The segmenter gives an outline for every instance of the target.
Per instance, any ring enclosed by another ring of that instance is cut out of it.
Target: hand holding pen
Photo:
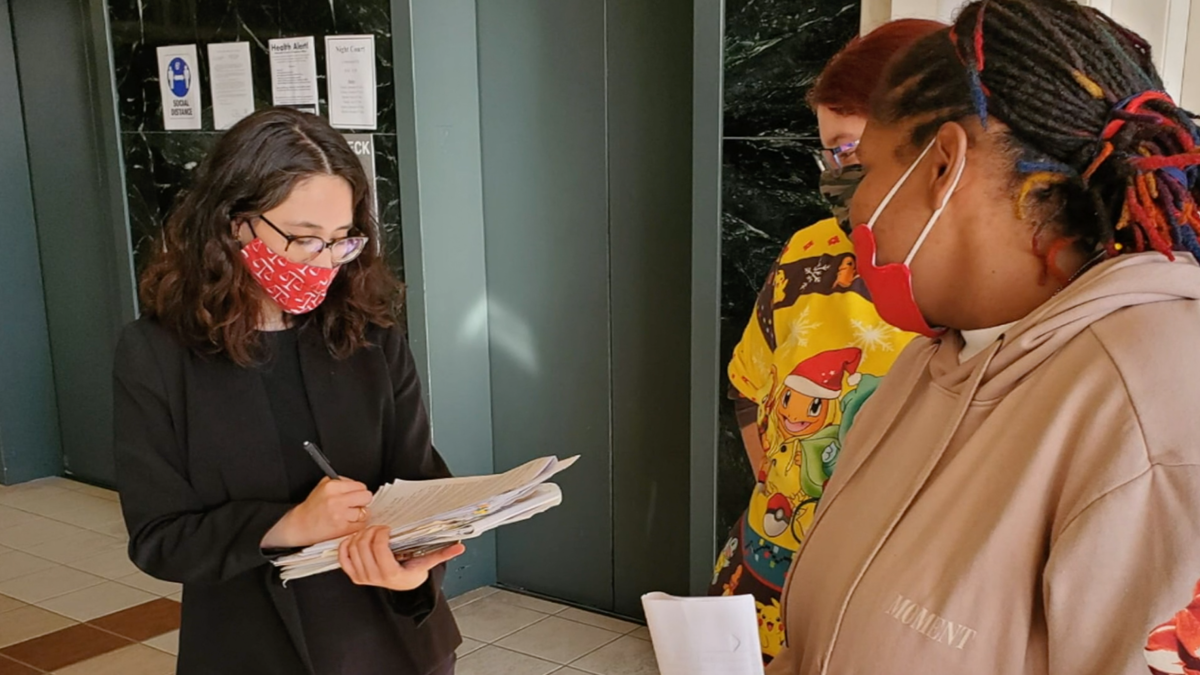
[[[320,450],[313,443],[305,443],[305,449],[326,475],[302,503],[296,506],[280,519],[262,539],[263,548],[288,548],[303,547],[357,532],[365,528],[368,514],[366,508],[373,496],[364,484],[338,476]]]

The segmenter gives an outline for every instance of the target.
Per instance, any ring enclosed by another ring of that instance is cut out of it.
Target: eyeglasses
[[[857,140],[831,148],[822,148],[820,152],[816,157],[817,162],[822,171],[840,170],[856,162],[856,155],[859,144]]]
[[[284,256],[293,262],[305,264],[314,260],[328,247],[331,252],[333,265],[339,266],[356,259],[365,249],[370,237],[362,236],[350,236],[327,241],[317,236],[298,236],[289,234],[283,231],[261,213],[258,217],[286,240]]]

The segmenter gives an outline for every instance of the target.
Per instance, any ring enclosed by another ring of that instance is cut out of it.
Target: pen
[[[338,480],[340,477],[334,470],[327,459],[319,448],[312,442],[307,441],[302,444],[305,450],[328,478],[332,480]]]

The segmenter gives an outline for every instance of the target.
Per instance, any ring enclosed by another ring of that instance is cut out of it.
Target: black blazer
[[[277,430],[261,376],[222,357],[198,357],[158,323],[144,318],[124,328],[115,357],[115,457],[123,511],[130,534],[129,553],[135,565],[153,577],[184,584],[178,675],[295,675],[311,671],[295,598],[282,584],[260,545],[263,536],[291,507]],[[372,490],[392,478],[419,479],[446,477],[450,472],[431,444],[430,429],[411,352],[399,328],[371,330],[371,346],[338,361],[326,349],[317,330],[302,328],[299,335],[302,372],[321,443],[340,473],[365,483]],[[461,638],[440,590],[444,569],[438,569],[425,587],[403,594],[376,588],[396,612],[384,634],[402,644],[409,661],[394,664],[392,673],[420,675],[431,671],[451,657]]]

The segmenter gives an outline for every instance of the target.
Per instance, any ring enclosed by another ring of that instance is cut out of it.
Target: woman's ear
[[[961,187],[970,141],[968,131],[958,122],[948,122],[938,130],[932,151],[933,165],[931,172],[931,209],[944,208],[952,195],[952,191]]]

